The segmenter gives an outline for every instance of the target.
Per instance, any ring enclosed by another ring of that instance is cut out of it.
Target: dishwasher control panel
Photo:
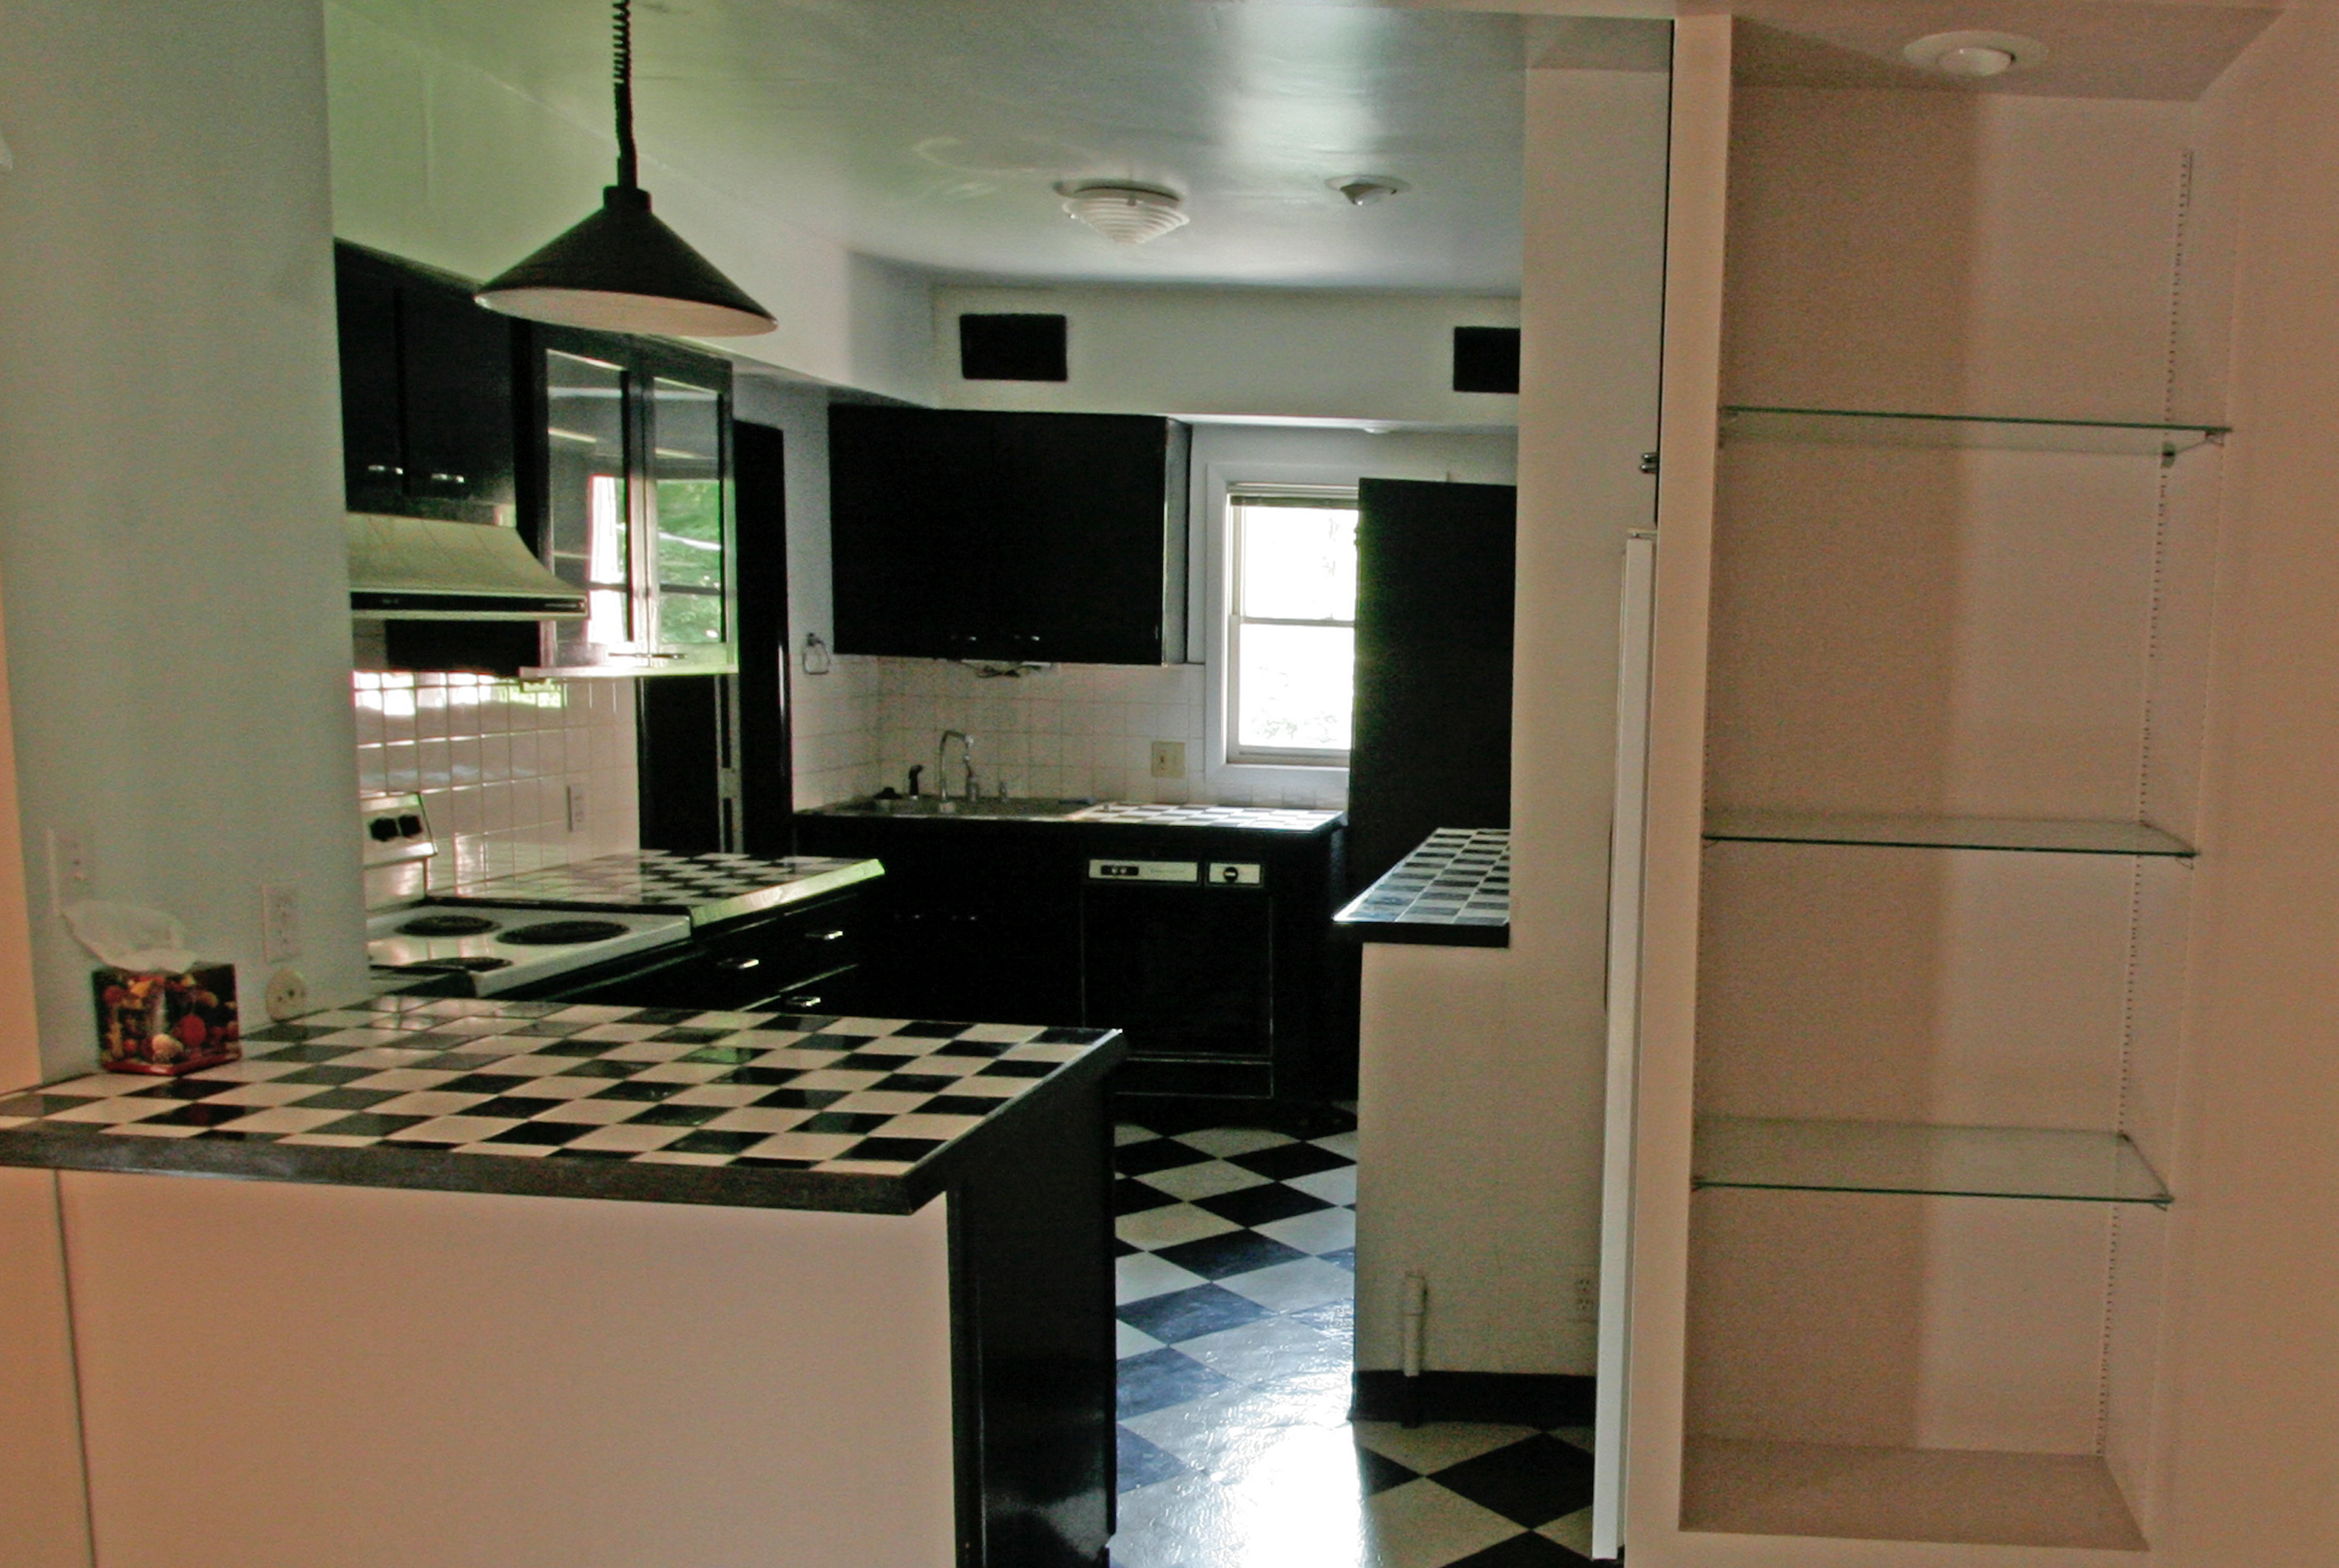
[[[1088,878],[1093,882],[1135,883],[1189,885],[1201,884],[1257,888],[1264,883],[1263,865],[1258,863],[1209,863],[1206,865],[1187,861],[1093,859],[1089,862]]]
[[[1154,883],[1193,884],[1200,881],[1200,869],[1197,863],[1174,861],[1091,859],[1089,865],[1089,878],[1093,881]]]

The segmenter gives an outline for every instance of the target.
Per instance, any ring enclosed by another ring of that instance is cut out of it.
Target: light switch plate
[[[1186,778],[1186,744],[1181,741],[1154,741],[1151,746],[1151,776],[1157,779],[1179,780]]]
[[[94,867],[89,831],[84,823],[69,823],[47,830],[47,842],[52,912],[60,915],[67,905],[94,896]]]
[[[262,889],[263,959],[270,963],[280,963],[298,954],[301,949],[299,894],[297,885],[290,883],[265,884]]]

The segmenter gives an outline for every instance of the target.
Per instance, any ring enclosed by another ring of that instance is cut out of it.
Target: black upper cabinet
[[[851,654],[1138,665],[1181,662],[1185,656],[1187,428],[1171,420],[1141,416],[943,411],[842,405],[831,409],[832,533],[836,650]]]
[[[833,406],[830,419],[832,567],[837,652],[935,657],[976,656],[976,643],[991,639],[981,624],[990,616],[992,588],[986,566],[991,511],[986,496],[987,429],[982,419],[933,411]]]
[[[516,500],[515,363],[517,342],[513,321],[477,306],[462,281],[340,242],[336,256],[346,499],[351,510],[479,522],[508,518]]]

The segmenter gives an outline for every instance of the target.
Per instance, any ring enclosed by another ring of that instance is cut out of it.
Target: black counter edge
[[[1510,929],[1507,922],[1498,926],[1439,924],[1364,919],[1334,920],[1334,932],[1362,942],[1414,945],[1505,948],[1510,944]]]

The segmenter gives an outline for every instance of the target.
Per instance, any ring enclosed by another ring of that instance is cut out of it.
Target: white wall
[[[615,141],[606,120],[578,121],[529,90],[452,57],[435,36],[429,0],[329,0],[325,6],[331,108],[333,230],[340,237],[481,280],[503,270],[594,210],[613,176]],[[833,382],[922,400],[931,387],[928,309],[923,281],[738,201],[663,158],[655,123],[642,124],[642,178],[663,218],[780,320],[775,333],[710,346]],[[579,20],[599,25],[589,6]]]
[[[1569,1277],[1597,1259],[1604,1017],[1603,992],[1619,591],[1624,534],[1653,523],[1653,483],[1638,471],[1638,454],[1655,447],[1669,83],[1661,73],[1537,71],[1529,73],[1525,316],[1513,749],[1514,920],[1507,951],[1398,947],[1368,950],[1363,1016],[1358,1266],[1358,1366],[1396,1367],[1403,1275],[1418,1269],[1430,1282],[1429,1365],[1438,1370],[1581,1374],[1592,1371],[1593,1326],[1566,1318]]]
[[[1482,427],[1515,423],[1516,397],[1451,391],[1451,329],[1456,325],[1517,326],[1518,300],[1505,297],[1239,289],[937,287],[933,291],[933,395],[944,407],[1384,420]],[[1067,317],[1067,382],[967,381],[959,375],[957,317],[968,311],[1061,313]]]
[[[202,955],[240,964],[247,1018],[261,1011],[261,885],[286,882],[299,888],[308,979],[323,997],[351,995],[362,984],[331,279],[323,47],[318,8],[294,0],[125,0],[99,6],[12,4],[0,12],[0,111],[15,166],[0,179],[0,557],[45,1072],[85,1070],[94,1057],[90,963],[47,907],[46,834],[87,829],[98,895],[165,907],[183,918]]]

